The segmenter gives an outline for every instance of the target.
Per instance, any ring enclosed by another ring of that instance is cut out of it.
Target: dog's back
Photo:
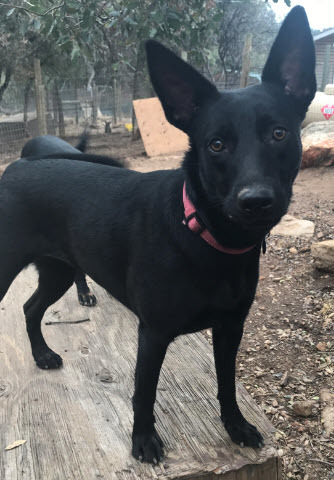
[[[82,148],[77,148],[73,147],[68,143],[61,139],[50,135],[45,135],[34,138],[28,141],[24,146],[21,153],[21,158],[34,157],[41,157],[47,155],[58,154],[79,153],[84,151],[87,143],[84,143],[84,149],[81,145],[81,139],[79,145]]]

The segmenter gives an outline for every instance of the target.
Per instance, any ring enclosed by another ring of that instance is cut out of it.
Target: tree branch
[[[20,6],[12,4],[4,3],[0,2],[0,8],[1,6],[6,7],[12,9],[12,8],[23,11],[32,15],[43,17],[64,6],[65,2],[63,0],[60,4],[51,8],[45,12],[41,14],[33,11],[25,7]]]

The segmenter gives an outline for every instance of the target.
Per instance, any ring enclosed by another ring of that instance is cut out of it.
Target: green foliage
[[[0,4],[0,15],[3,20],[0,25],[0,66],[13,60],[6,59],[5,51],[9,48],[19,54],[9,56],[17,59],[14,67],[16,71],[31,65],[33,56],[39,56],[44,70],[49,76],[88,77],[93,69],[97,78],[108,77],[112,78],[116,75],[144,69],[143,42],[149,38],[156,38],[180,52],[185,51],[189,61],[210,76],[212,67],[215,71],[221,68],[218,47],[221,30],[228,12],[235,7],[252,9],[255,4],[265,6],[265,0],[140,0],[57,0],[56,4],[53,0],[13,0],[11,4]],[[241,41],[248,25],[243,25],[239,34]],[[288,5],[290,0],[284,0]]]

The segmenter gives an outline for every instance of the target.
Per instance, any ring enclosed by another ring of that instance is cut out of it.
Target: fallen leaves
[[[325,352],[327,349],[327,344],[324,342],[320,342],[316,345],[316,349],[322,352]]]
[[[25,444],[27,441],[28,440],[19,439],[21,440],[17,440],[14,442],[5,447],[5,449],[6,451],[14,449],[20,446]]]

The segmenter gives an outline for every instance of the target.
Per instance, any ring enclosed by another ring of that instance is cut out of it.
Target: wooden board
[[[188,148],[188,136],[180,130],[171,125],[166,119],[162,106],[158,98],[150,98],[146,99],[133,101],[133,104],[139,128],[146,152],[148,156],[156,156],[164,154],[173,154],[177,152],[185,152]]]
[[[25,328],[22,306],[36,287],[36,272],[29,267],[15,280],[0,307],[0,479],[5,480],[95,480],[176,479],[278,480],[276,451],[272,443],[273,428],[243,387],[238,386],[239,403],[245,415],[264,434],[266,445],[261,451],[246,448],[242,449],[231,443],[220,420],[211,347],[200,333],[179,338],[168,350],[158,387],[156,409],[157,428],[165,444],[166,458],[158,467],[142,464],[133,459],[130,455],[132,419],[131,402],[137,338],[137,318],[94,283],[91,288],[98,298],[98,307],[91,309],[78,306],[74,287],[46,313],[44,322],[69,322],[42,326],[49,345],[63,357],[65,367],[56,371],[38,370],[33,361]],[[18,439],[27,440],[26,444],[10,451],[4,451],[5,447]],[[91,321],[77,324],[71,322],[85,318]]]

